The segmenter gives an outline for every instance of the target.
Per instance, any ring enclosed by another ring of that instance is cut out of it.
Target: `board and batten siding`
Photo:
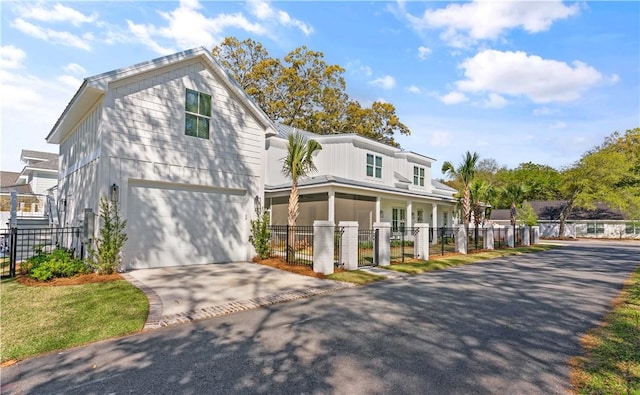
[[[57,185],[58,183],[58,176],[53,173],[48,173],[35,171],[33,176],[32,187],[33,193],[43,195],[47,193],[47,190]]]

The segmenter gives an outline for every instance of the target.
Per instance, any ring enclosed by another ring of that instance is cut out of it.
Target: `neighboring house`
[[[595,209],[586,209],[574,207],[570,215],[566,220],[565,236],[572,237],[617,238],[640,238],[640,219],[627,218],[621,211],[612,209],[603,204],[597,204]],[[530,201],[531,206],[538,217],[541,237],[557,237],[559,233],[559,225],[560,215],[567,203],[566,201]],[[491,222],[504,225],[510,224],[510,209],[494,209],[491,213]]]
[[[30,185],[32,193],[40,195],[46,195],[50,189],[57,185],[58,177],[59,155],[55,153],[27,150],[22,150],[20,159],[25,165],[17,180],[21,183]]]
[[[125,269],[227,262],[250,260],[253,251],[248,241],[251,219],[256,216],[255,202],[264,194],[265,136],[276,133],[272,123],[205,48],[198,48],[86,78],[47,137],[47,142],[60,145],[59,186],[59,209],[62,225],[78,225],[82,222],[84,209],[90,208],[98,215],[100,198],[114,196],[119,202],[122,217],[127,220],[128,239],[122,252]]]
[[[299,181],[300,207],[297,225],[312,225],[314,220],[332,220],[336,225],[341,221],[357,221],[361,229],[372,229],[374,222],[390,222],[394,231],[420,223],[427,223],[433,226],[453,225],[456,200],[453,196],[457,191],[441,183],[431,179],[431,167],[435,159],[397,148],[354,134],[317,135],[282,125],[277,125],[278,134],[267,138],[266,146],[267,150],[266,183],[265,187],[266,205],[271,211],[271,222],[276,225],[287,225],[287,211],[288,199],[291,188],[291,179],[282,174],[282,160],[287,154],[288,135],[295,132],[303,133],[307,139],[316,139],[322,146],[313,159],[317,172]]]

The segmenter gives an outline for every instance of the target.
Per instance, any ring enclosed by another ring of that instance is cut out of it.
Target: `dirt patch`
[[[120,274],[116,273],[108,275],[104,275],[95,273],[89,273],[91,274],[80,275],[64,278],[55,278],[48,281],[38,281],[27,276],[23,275],[16,275],[16,281],[24,285],[31,286],[56,286],[79,285],[93,283],[107,282],[111,281],[122,280],[123,278]]]
[[[297,274],[302,275],[323,279],[325,278],[325,274],[314,272],[312,266],[306,265],[294,265],[288,264],[281,259],[275,258],[271,258],[262,260],[254,258],[252,262],[275,268]],[[333,273],[343,272],[345,269],[335,268]]]

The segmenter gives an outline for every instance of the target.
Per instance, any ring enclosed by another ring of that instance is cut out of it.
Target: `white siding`
[[[31,183],[32,187],[33,193],[38,194],[46,194],[47,190],[55,186],[58,182],[58,178],[57,174],[47,173],[35,172],[33,180]]]

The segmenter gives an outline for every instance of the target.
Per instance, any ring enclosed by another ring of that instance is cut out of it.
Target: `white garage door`
[[[127,223],[126,232],[129,237],[124,249],[123,260],[128,268],[143,268],[243,261],[248,258],[248,199],[245,191],[233,191],[184,185],[153,183],[130,183],[127,198]]]

